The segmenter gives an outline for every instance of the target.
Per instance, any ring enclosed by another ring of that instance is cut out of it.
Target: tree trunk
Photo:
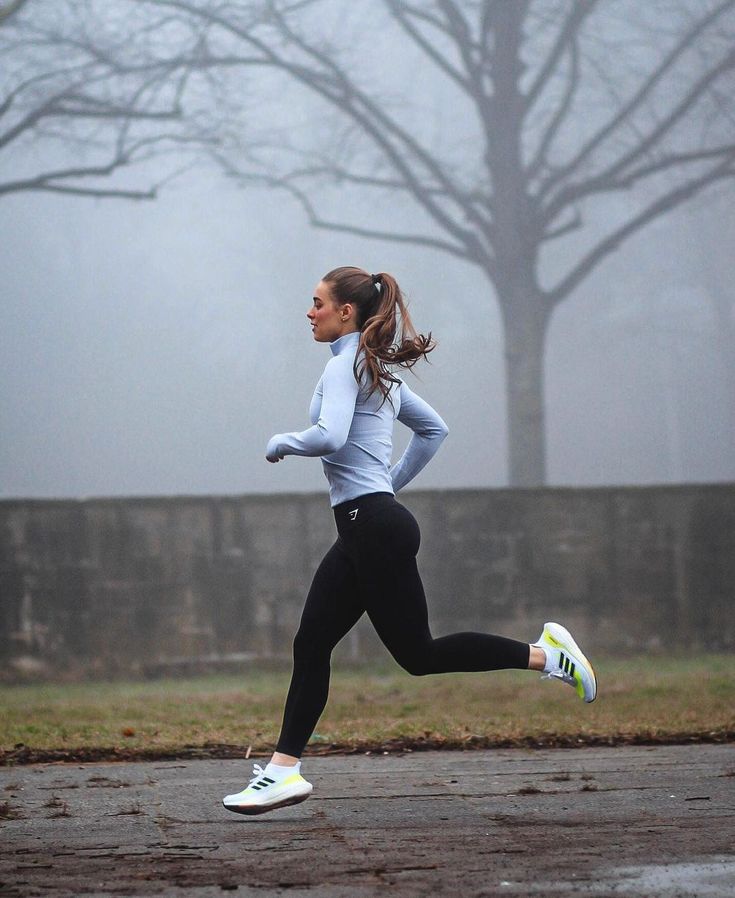
[[[516,277],[515,282],[500,286],[498,290],[505,330],[505,364],[506,378],[509,485],[513,487],[533,487],[546,483],[546,452],[544,386],[544,359],[545,339],[549,316],[532,278]]]
[[[495,287],[504,321],[508,445],[509,485],[515,487],[539,486],[545,482],[545,450],[543,384],[544,340],[548,318],[547,308],[536,280],[536,264],[539,247],[539,234],[534,205],[529,196],[521,146],[521,138],[526,107],[520,84],[525,67],[521,55],[524,23],[528,8],[528,2],[498,3],[493,9],[494,46],[493,59],[494,91],[485,111],[488,124],[486,158],[493,190],[492,212],[493,223],[488,236],[494,252],[493,268],[487,272]]]
[[[698,247],[699,277],[709,295],[714,317],[716,350],[720,357],[725,390],[725,404],[721,411],[726,423],[726,437],[731,447],[735,446],[735,294],[733,290],[731,272],[727,266],[719,263],[719,259],[728,253],[734,235],[732,227],[723,222],[726,208],[716,206],[705,215],[698,216],[690,215],[686,220],[688,226],[690,246]]]
[[[727,421],[728,438],[731,446],[735,446],[735,302],[731,299],[730,285],[722,285],[721,290],[713,290],[712,299],[715,314],[716,334],[717,347],[720,355],[725,382],[725,394],[726,398],[725,407],[723,411]]]

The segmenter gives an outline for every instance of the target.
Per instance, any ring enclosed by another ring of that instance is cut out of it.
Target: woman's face
[[[355,330],[353,306],[348,303],[341,306],[337,305],[332,298],[329,285],[321,280],[314,290],[313,304],[307,313],[307,317],[311,325],[314,338],[317,342],[332,342],[347,333]]]

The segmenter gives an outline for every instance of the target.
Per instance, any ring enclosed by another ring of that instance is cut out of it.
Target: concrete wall
[[[96,499],[77,501],[12,500],[0,501],[0,672],[43,665],[49,670],[88,670],[107,674],[171,669],[189,660],[287,656],[312,573],[334,536],[333,521],[324,495]],[[403,499],[421,523],[423,538],[420,560],[435,635],[459,629],[480,629],[533,640],[546,618],[564,621],[595,651],[655,649],[667,645],[716,650],[735,648],[735,484],[670,487],[409,492]],[[384,657],[384,651],[364,621],[339,649],[342,657]]]

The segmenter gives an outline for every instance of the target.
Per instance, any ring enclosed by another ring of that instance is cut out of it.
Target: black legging
[[[529,644],[499,636],[464,632],[433,639],[430,633],[425,596],[416,561],[421,532],[412,514],[387,493],[373,493],[334,507],[338,538],[316,570],[293,645],[294,665],[277,751],[299,758],[327,702],[331,652],[338,642],[353,627],[365,611],[391,655],[409,674],[418,675],[456,671],[483,671],[509,668],[526,669],[529,661]]]

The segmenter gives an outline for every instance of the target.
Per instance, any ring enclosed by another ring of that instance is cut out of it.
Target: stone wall
[[[198,663],[287,657],[311,575],[335,533],[324,495],[299,495],[0,501],[0,669],[5,673],[22,667],[110,673],[159,672]],[[735,649],[735,484],[632,488],[416,491],[402,497],[421,523],[423,538],[419,561],[429,601],[432,626],[437,635],[459,629],[487,630],[532,640],[546,618],[564,621],[595,651],[648,650],[670,645],[710,650]],[[340,656],[360,659],[386,656],[365,620],[339,649]]]

